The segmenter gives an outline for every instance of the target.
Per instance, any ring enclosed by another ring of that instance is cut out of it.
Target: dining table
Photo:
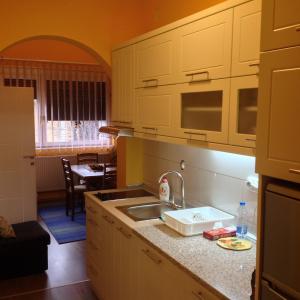
[[[95,187],[100,187],[100,188],[104,186],[104,164],[99,163],[95,166],[95,164],[89,165],[90,164],[71,165],[71,169],[74,174],[82,181],[87,185],[87,189],[90,190],[95,189]],[[115,169],[115,167],[108,167],[107,170],[108,171]],[[100,171],[99,169],[102,165],[102,169]],[[93,168],[91,167],[99,167],[97,168]]]

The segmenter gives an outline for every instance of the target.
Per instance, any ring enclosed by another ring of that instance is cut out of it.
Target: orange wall
[[[103,58],[106,63],[110,66],[110,58],[111,48],[116,44],[148,31],[169,23],[217,3],[222,2],[222,0],[162,0],[86,0],[42,0],[12,1],[4,0],[0,0],[0,56],[3,55],[2,50],[19,41],[33,37],[46,36],[66,38],[76,42],[90,49]],[[41,54],[51,56],[53,54],[50,48],[45,48],[39,55],[36,51],[37,58],[41,59]],[[30,46],[28,43],[21,52],[29,50]]]
[[[33,60],[40,60],[61,61],[82,63],[93,64],[97,64],[98,62],[95,56],[94,56],[85,50],[77,46],[70,43],[59,40],[49,39],[33,39],[31,40],[27,40],[16,44],[2,51],[1,55],[6,58],[15,58]]]
[[[200,11],[214,5],[226,1],[224,0],[184,0],[186,1],[180,0],[146,0],[147,12],[147,16],[145,16],[147,23],[147,29],[150,30],[157,28],[192,14]]]

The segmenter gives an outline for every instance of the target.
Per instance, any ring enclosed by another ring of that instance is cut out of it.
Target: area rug
[[[77,209],[74,217],[74,221],[71,220],[71,216],[66,216],[65,211],[65,204],[61,202],[57,203],[47,203],[39,205],[38,213],[49,229],[56,240],[60,244],[67,243],[86,239],[86,222],[85,213],[80,212],[80,209]]]

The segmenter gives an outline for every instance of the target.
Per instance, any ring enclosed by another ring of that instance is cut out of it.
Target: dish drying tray
[[[172,211],[168,211],[163,213],[163,218],[167,226],[168,226],[185,236],[190,236],[203,233],[203,231],[208,230],[215,228],[222,227],[226,227],[232,225],[235,217],[229,214],[215,208],[208,206],[203,207],[193,208]]]

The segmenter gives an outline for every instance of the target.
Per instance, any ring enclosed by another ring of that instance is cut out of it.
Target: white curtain
[[[4,59],[0,59],[0,77],[1,83],[5,86],[25,86],[34,88],[35,128],[36,148],[85,147],[109,147],[112,142],[109,137],[100,135],[98,131],[99,127],[105,125],[109,117],[110,99],[110,80],[107,74],[98,65],[90,65],[36,61],[31,61]]]

